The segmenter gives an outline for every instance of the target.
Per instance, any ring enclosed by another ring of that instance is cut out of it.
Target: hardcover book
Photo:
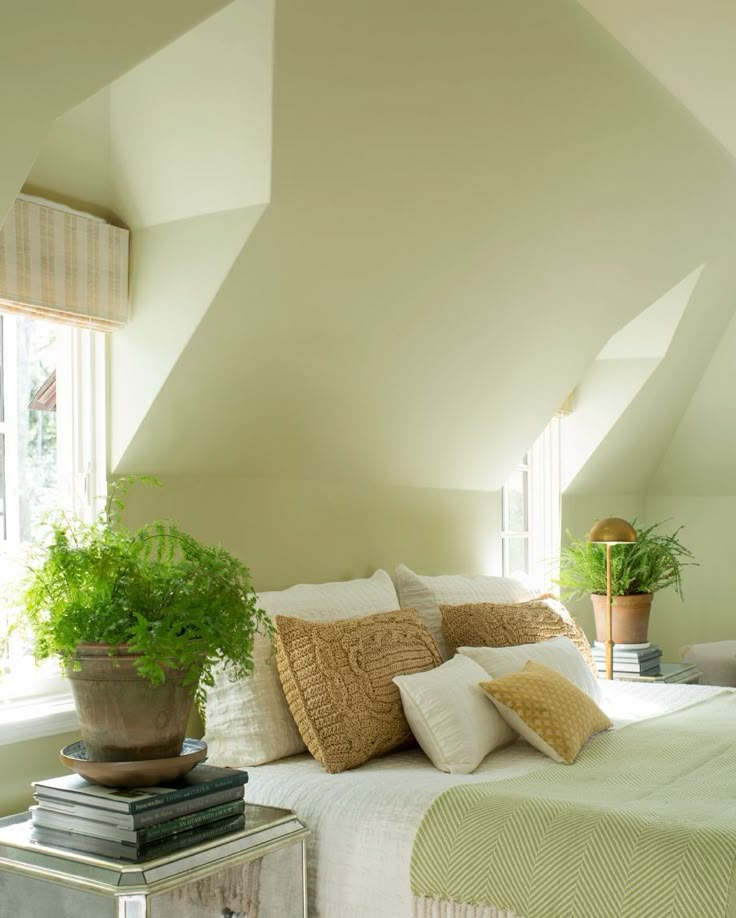
[[[117,860],[135,861],[150,860],[158,858],[244,828],[246,818],[242,815],[238,815],[166,837],[150,843],[140,845],[120,842],[102,838],[34,825],[31,834],[31,840],[48,846],[64,848]]]
[[[104,822],[62,814],[46,809],[41,806],[33,806],[29,808],[34,826],[81,834],[139,846],[222,819],[243,814],[245,807],[245,800],[241,799],[181,816],[153,825],[137,829],[120,826]]]
[[[207,809],[221,804],[244,799],[244,787],[240,785],[235,787],[196,797],[191,797],[138,813],[132,814],[77,802],[35,795],[38,807],[45,812],[51,812],[73,817],[77,823],[81,819],[92,820],[129,829],[137,829],[158,824],[177,817]]]
[[[135,814],[180,801],[198,797],[217,791],[245,785],[249,777],[245,771],[200,764],[185,776],[166,786],[134,788],[112,788],[94,784],[75,774],[33,782],[38,800],[52,799],[82,802],[88,805],[130,814]]]
[[[654,660],[640,664],[626,662],[614,659],[613,666],[614,673],[629,673],[650,674],[655,675],[659,673],[660,669],[659,657]],[[598,673],[604,673],[606,669],[605,663],[596,660],[596,666]]]
[[[627,649],[621,645],[614,645],[613,652],[614,660],[631,661],[641,661],[649,659],[661,657],[662,653],[659,647],[655,645],[648,645],[640,649]],[[595,643],[592,648],[592,655],[595,660],[605,660],[605,646]]]

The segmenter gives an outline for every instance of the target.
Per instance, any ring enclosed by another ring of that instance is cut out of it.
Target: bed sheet
[[[454,784],[511,778],[555,764],[522,740],[490,754],[472,775],[448,775],[435,769],[419,748],[391,754],[347,772],[330,776],[310,755],[299,755],[270,764],[248,768],[247,796],[250,802],[293,809],[312,833],[308,843],[308,883],[310,918],[411,918],[413,905],[409,879],[409,867],[414,836],[423,815],[433,799]],[[628,722],[657,716],[718,693],[719,687],[703,686],[602,682],[603,706],[617,728]]]

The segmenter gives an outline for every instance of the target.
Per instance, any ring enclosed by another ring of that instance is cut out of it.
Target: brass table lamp
[[[625,520],[618,518],[606,518],[595,523],[587,537],[590,542],[605,544],[606,548],[607,604],[607,615],[606,619],[607,637],[605,650],[606,668],[606,678],[610,680],[613,676],[613,649],[614,645],[612,633],[612,605],[611,582],[611,546],[617,544],[628,544],[636,542],[636,533],[633,527]]]

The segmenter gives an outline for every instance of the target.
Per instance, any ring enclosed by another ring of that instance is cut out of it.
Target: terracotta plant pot
[[[139,675],[134,665],[137,656],[124,647],[112,648],[107,645],[85,644],[79,646],[76,657],[79,666],[70,668],[68,675],[80,723],[80,732],[90,758],[101,762],[141,761],[179,756],[194,699],[192,688],[183,686],[184,672],[168,669],[166,682],[159,686],[153,686]]]
[[[648,626],[653,594],[634,594],[633,595],[613,596],[612,617],[613,642],[617,644],[627,644],[646,643],[648,639]],[[604,643],[607,639],[607,596],[599,594],[591,594],[595,620],[597,641]]]

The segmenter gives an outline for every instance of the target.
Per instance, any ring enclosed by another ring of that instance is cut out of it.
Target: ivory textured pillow
[[[460,647],[457,654],[466,656],[481,666],[490,677],[497,678],[521,671],[528,659],[540,663],[558,672],[598,703],[602,695],[598,679],[593,674],[578,649],[568,638],[560,636],[543,642],[509,647]]]
[[[486,671],[470,658],[458,655],[436,668],[425,672],[393,677],[399,687],[404,713],[418,743],[437,769],[454,774],[472,773],[490,752],[517,739],[517,735],[488,701],[479,683],[487,678]]]
[[[312,622],[285,616],[276,616],[278,669],[286,698],[302,737],[312,755],[331,773],[344,771],[411,741],[412,734],[403,712],[399,690],[392,680],[395,676],[431,669],[441,662],[433,637],[414,610],[409,609],[369,616],[361,619],[330,622]]]
[[[450,651],[453,655],[459,647],[491,646],[496,647],[514,646],[542,642],[558,636],[569,637],[583,656],[591,671],[596,672],[589,643],[583,631],[562,605],[546,599],[538,599],[517,604],[477,603],[441,607],[443,633]]]
[[[261,635],[255,635],[253,655],[255,666],[253,675],[233,682],[221,666],[214,669],[215,685],[207,691],[205,740],[208,745],[208,761],[214,764],[235,767],[260,764],[303,752],[306,748],[288,707],[281,685],[275,659],[272,655],[270,641]],[[369,578],[319,584],[299,584],[284,590],[260,593],[258,598],[259,604],[272,618],[278,614],[287,614],[315,620],[333,620],[364,616],[373,613],[397,610],[398,598],[391,579],[385,570],[378,570]]]
[[[507,723],[533,746],[557,762],[572,764],[585,742],[594,734],[612,727],[611,721],[592,699],[557,672],[533,661],[528,661],[522,671],[480,684]]]
[[[402,563],[395,572],[400,604],[401,608],[415,608],[432,632],[443,659],[451,658],[455,651],[447,648],[443,634],[440,608],[441,604],[453,605],[463,603],[487,602],[502,603],[520,603],[539,595],[539,591],[514,578],[496,576],[453,574],[430,576],[417,574]]]

